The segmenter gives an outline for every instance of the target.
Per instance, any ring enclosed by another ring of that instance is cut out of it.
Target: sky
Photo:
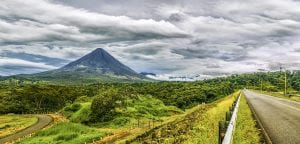
[[[280,66],[289,69],[299,69],[300,63],[300,0],[269,0],[265,1],[257,0],[188,0],[182,1],[174,0],[65,0],[0,0],[0,75],[4,76],[25,73],[33,73],[55,69],[81,57],[96,48],[103,48],[123,63],[127,65],[137,72],[149,72],[157,74],[159,79],[167,79],[171,76],[197,76],[201,78],[212,77],[265,70],[270,71],[278,70]]]

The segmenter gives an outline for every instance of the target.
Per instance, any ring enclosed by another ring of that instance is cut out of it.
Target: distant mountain
[[[98,47],[97,49],[75,61],[72,62],[58,69],[44,72],[35,74],[19,75],[7,77],[10,78],[38,81],[44,80],[45,81],[51,81],[63,83],[68,82],[80,82],[84,83],[105,82],[135,81],[139,81],[150,80],[142,75],[136,72],[116,59],[103,49]]]
[[[78,72],[95,73],[99,73],[104,74],[108,73],[116,75],[127,76],[137,76],[139,77],[140,75],[130,68],[123,64],[112,56],[102,48],[97,48],[97,49],[77,60],[68,64],[65,66],[55,71],[70,72]]]

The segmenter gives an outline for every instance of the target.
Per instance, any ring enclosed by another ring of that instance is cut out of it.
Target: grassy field
[[[245,96],[242,93],[242,96],[240,100],[239,110],[238,112],[236,126],[234,133],[233,140],[233,144],[256,144],[260,143],[260,139],[259,132],[255,125],[256,125],[250,109],[247,103]]]
[[[173,119],[179,115],[185,113],[180,109],[173,106],[167,106],[160,100],[153,97],[149,95],[139,95],[134,99],[130,99],[126,100],[126,106],[117,108],[116,110],[117,114],[114,116],[112,120],[106,122],[102,122],[92,123],[88,122],[91,111],[91,99],[89,100],[77,101],[74,103],[67,106],[61,110],[61,113],[68,118],[71,122],[81,124],[79,123],[84,123],[94,128],[103,132],[112,133],[109,137],[111,139],[122,136],[122,138],[117,139],[121,141],[127,137],[131,137],[144,132],[149,129],[159,125],[164,122]]]
[[[168,144],[175,143],[184,143],[188,144],[207,143],[217,143],[218,139],[218,124],[219,120],[225,119],[225,114],[234,101],[235,97],[238,93],[235,93],[231,95],[210,104],[196,106],[188,110],[183,114],[170,121],[166,122],[161,126],[150,130],[143,134],[136,137],[129,142],[132,143],[164,143]]]
[[[300,102],[300,97],[292,96],[291,97],[285,96],[284,95],[282,92],[272,92],[262,91],[262,93],[268,95],[281,98],[295,101]],[[261,91],[257,90],[252,90],[258,93],[261,93]]]
[[[197,119],[197,121],[194,126],[192,132],[189,136],[188,140],[183,143],[187,144],[195,144],[214,143],[218,143],[218,125],[220,120],[225,120],[225,115],[234,101],[236,96],[238,95],[238,92],[235,93],[223,99],[214,102],[212,107]]]
[[[161,120],[167,117],[171,116],[175,114],[180,114],[184,112],[182,110],[173,106],[166,106],[162,101],[157,99],[150,96],[144,96],[140,95],[135,99],[131,99],[126,101],[126,107],[123,107],[116,109],[117,115],[110,121],[105,122],[93,123],[94,124],[89,123],[89,125],[100,128],[116,128],[114,129],[122,128],[131,127],[139,121],[141,125],[151,120]],[[91,111],[90,106],[91,108],[91,102],[78,102],[64,108],[61,112],[72,122],[79,123],[83,123],[88,121]]]
[[[107,135],[107,133],[100,130],[79,124],[70,122],[67,122],[63,123],[59,123],[54,125],[49,128],[48,128],[36,133],[33,137],[27,138],[17,143],[22,144],[38,144],[36,143],[43,144],[71,144],[69,143],[76,144],[82,144],[86,142],[92,142],[93,140],[97,140]]]
[[[6,115],[1,115],[0,118],[0,138],[12,134],[25,128],[36,123],[38,119],[35,117],[31,115],[20,115],[8,114]]]

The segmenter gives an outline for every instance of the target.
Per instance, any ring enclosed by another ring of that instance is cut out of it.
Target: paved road
[[[38,122],[35,124],[27,128],[16,133],[12,135],[7,136],[7,137],[0,139],[0,144],[1,144],[15,140],[18,140],[16,139],[21,138],[25,136],[35,132],[42,129],[43,128],[50,124],[53,120],[50,116],[46,115],[37,115],[38,119]]]
[[[253,107],[261,122],[264,128],[268,134],[273,144],[300,144],[300,103],[288,100],[261,94],[255,93],[251,91],[245,90],[244,92],[248,100]]]

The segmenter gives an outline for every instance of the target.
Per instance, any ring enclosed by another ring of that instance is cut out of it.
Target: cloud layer
[[[0,5],[0,75],[7,75],[38,72],[56,68],[82,56],[97,47],[103,47],[123,62],[139,72],[145,71],[160,74],[161,79],[171,75],[202,75],[201,78],[227,75],[234,73],[253,72],[261,69],[270,70],[277,70],[281,66],[291,69],[299,69],[300,59],[300,2],[293,0],[271,0],[267,1],[249,0],[242,1],[234,0],[223,1],[219,0],[206,1],[202,0],[179,1],[175,0],[166,1],[148,0],[142,2],[131,0],[125,2],[121,0],[111,1],[105,1],[90,0],[86,1],[74,0],[70,1],[64,0],[42,0],[38,1],[30,0],[23,1],[17,0],[1,0]]]

